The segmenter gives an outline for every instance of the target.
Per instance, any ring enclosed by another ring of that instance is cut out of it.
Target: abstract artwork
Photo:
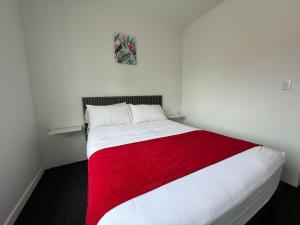
[[[136,44],[136,38],[130,35],[127,35],[119,33],[115,33],[114,36],[114,42],[115,58],[117,63],[135,65],[137,65]]]

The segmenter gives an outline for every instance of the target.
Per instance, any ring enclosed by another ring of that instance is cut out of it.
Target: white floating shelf
[[[53,135],[60,134],[69,133],[78,132],[82,131],[82,126],[80,125],[77,126],[65,127],[50,129],[48,133],[48,135]]]
[[[171,115],[167,115],[167,118],[171,119],[175,119],[184,118],[184,115],[180,114],[169,114]]]

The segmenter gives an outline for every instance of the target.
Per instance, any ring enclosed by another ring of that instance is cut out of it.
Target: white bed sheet
[[[255,214],[271,196],[275,190],[279,182],[282,165],[285,161],[285,154],[265,147],[255,147],[246,151],[184,177],[162,186],[147,193],[132,199],[110,210],[98,223],[98,225],[206,225],[211,224],[216,225],[243,224]],[[106,127],[93,129],[89,131],[87,150],[88,157],[100,149],[140,141],[172,135],[191,131],[196,129],[172,121],[166,120],[114,127]]]
[[[178,123],[174,122],[170,120],[164,120],[160,121],[156,121],[116,126],[103,127],[99,127],[94,129],[90,129],[88,135],[87,150],[87,154],[88,158],[95,152],[101,149],[114,146],[136,142],[168,136],[187,132],[192,131],[197,129]]]

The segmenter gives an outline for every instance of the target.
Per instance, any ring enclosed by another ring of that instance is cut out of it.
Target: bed
[[[165,184],[147,192],[123,202],[107,211],[95,224],[100,225],[202,225],[210,224],[217,225],[242,225],[255,215],[271,197],[279,184],[282,168],[285,161],[285,154],[266,147],[257,145],[225,159]],[[87,130],[87,154],[90,162],[91,157],[101,150],[117,146],[125,146],[129,144],[161,139],[199,131],[199,129],[188,126],[168,120],[131,124],[126,124],[117,126],[99,127]],[[133,104],[155,104],[162,105],[162,96],[122,96],[120,97],[101,97],[83,98],[83,108],[85,112],[86,105],[107,105],[125,102]],[[92,199],[89,195],[89,207]],[[91,184],[89,180],[89,190]],[[89,179],[91,174],[89,170]]]

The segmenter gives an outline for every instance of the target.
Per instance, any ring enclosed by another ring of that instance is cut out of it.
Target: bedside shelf
[[[184,115],[180,114],[171,114],[167,115],[167,118],[170,119],[180,119],[186,117]]]
[[[78,132],[82,131],[82,126],[80,125],[77,126],[65,127],[50,129],[48,133],[48,135],[53,135],[62,134],[69,133]]]

